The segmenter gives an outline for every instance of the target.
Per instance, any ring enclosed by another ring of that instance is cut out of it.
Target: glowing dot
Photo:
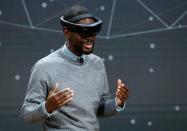
[[[100,6],[100,10],[103,11],[105,10],[105,7],[104,6]]]
[[[42,8],[47,8],[47,6],[48,6],[46,2],[44,2],[41,4]]]
[[[130,122],[133,126],[134,125],[136,124],[136,120],[135,119],[131,119]]]
[[[152,68],[149,68],[149,72],[152,73],[154,72],[154,68],[150,67]]]
[[[154,19],[154,17],[150,16],[149,19],[149,21],[153,21]]]
[[[153,43],[151,43],[150,46],[151,49],[155,49],[156,45]]]
[[[179,28],[183,28],[182,27],[181,23],[180,25],[178,25]]]
[[[50,49],[50,51],[51,53],[55,51],[54,49]]]
[[[175,107],[175,111],[180,111],[180,106],[176,105]]]
[[[2,15],[2,11],[0,9],[0,17]]]
[[[150,121],[148,121],[147,125],[150,126],[152,126],[152,122]]]
[[[0,46],[2,46],[2,42],[0,42]]]
[[[19,74],[16,74],[14,77],[16,81],[17,79],[17,81],[21,79],[19,78],[21,78]]]
[[[113,55],[109,55],[108,58],[108,60],[112,61],[114,59]]]
[[[50,2],[54,2],[54,0],[49,0]]]

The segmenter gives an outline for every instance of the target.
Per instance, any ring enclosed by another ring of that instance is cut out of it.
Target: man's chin
[[[93,48],[92,50],[83,50],[83,54],[88,55],[92,53],[93,52]]]

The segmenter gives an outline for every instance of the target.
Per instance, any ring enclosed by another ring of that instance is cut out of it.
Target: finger
[[[64,100],[71,98],[69,97],[73,97],[73,92],[71,91],[66,90],[68,91],[64,92],[66,91],[58,93],[57,95],[58,99],[62,100],[60,101],[66,101]]]
[[[121,79],[118,79],[117,84],[117,86],[121,86],[122,82]]]
[[[67,100],[72,99],[73,99],[73,96],[71,95],[67,95],[69,96],[61,97],[63,98],[59,99],[58,104],[60,105],[64,103],[66,103]]]
[[[71,97],[73,97],[73,91],[72,91],[68,89],[67,90],[63,90],[59,92],[57,93],[59,94],[56,94],[57,99],[60,103],[70,98]]]
[[[121,94],[123,96],[127,96],[128,94],[128,92],[122,88],[123,89],[117,89],[116,94]]]
[[[119,91],[118,91],[115,93],[117,94],[115,95],[120,97],[124,95],[124,94]]]
[[[65,101],[64,102],[65,105],[69,104],[73,99],[74,98],[70,98]]]
[[[66,96],[60,96],[58,101],[57,102],[58,105],[62,105],[67,102],[67,101],[71,99],[72,100],[73,99],[73,95],[71,94],[70,94]]]
[[[129,94],[120,92],[116,94],[122,97],[120,98],[127,98],[129,96],[127,95]]]
[[[123,98],[124,95],[124,97],[128,96],[128,92],[127,91],[117,90],[116,94],[120,94]]]
[[[127,94],[125,89],[123,87],[119,86],[118,87],[116,91],[116,93]]]
[[[61,90],[56,93],[57,96],[65,96],[73,93],[72,89],[71,91],[70,88],[66,88],[62,90]]]
[[[116,97],[118,97],[120,100],[125,101],[128,97],[128,96],[124,94],[118,93],[117,92]]]
[[[126,86],[122,87],[124,86],[120,86],[117,88],[117,92],[118,91],[126,93],[128,92],[128,88],[124,87]]]
[[[128,92],[128,88],[127,85],[126,85],[123,83],[122,82],[120,89],[124,89],[127,93]]]
[[[70,99],[66,99],[68,100],[62,102],[59,106],[61,107],[69,104],[73,99],[71,97]]]

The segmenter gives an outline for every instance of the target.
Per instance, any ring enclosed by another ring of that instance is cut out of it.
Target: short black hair
[[[76,6],[72,6],[72,7],[65,10],[63,14],[64,16],[64,20],[67,20],[68,21],[75,17],[83,14],[87,14],[91,12],[85,7],[80,5],[74,5]],[[74,22],[76,22],[75,20]]]

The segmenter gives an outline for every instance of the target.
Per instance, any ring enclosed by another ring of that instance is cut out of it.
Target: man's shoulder
[[[104,66],[104,63],[102,62],[104,62],[102,58],[99,56],[94,54],[90,54],[89,56],[88,54],[88,60],[90,64],[96,67],[100,68]]]
[[[62,57],[60,57],[59,50],[56,50],[56,51],[38,60],[35,64],[35,66],[40,66],[44,67],[51,64],[56,63],[60,61],[61,58],[62,60]]]
[[[87,56],[89,57],[88,58],[92,60],[93,62],[93,60],[96,61],[103,61],[103,59],[99,56],[95,54],[91,54]]]

